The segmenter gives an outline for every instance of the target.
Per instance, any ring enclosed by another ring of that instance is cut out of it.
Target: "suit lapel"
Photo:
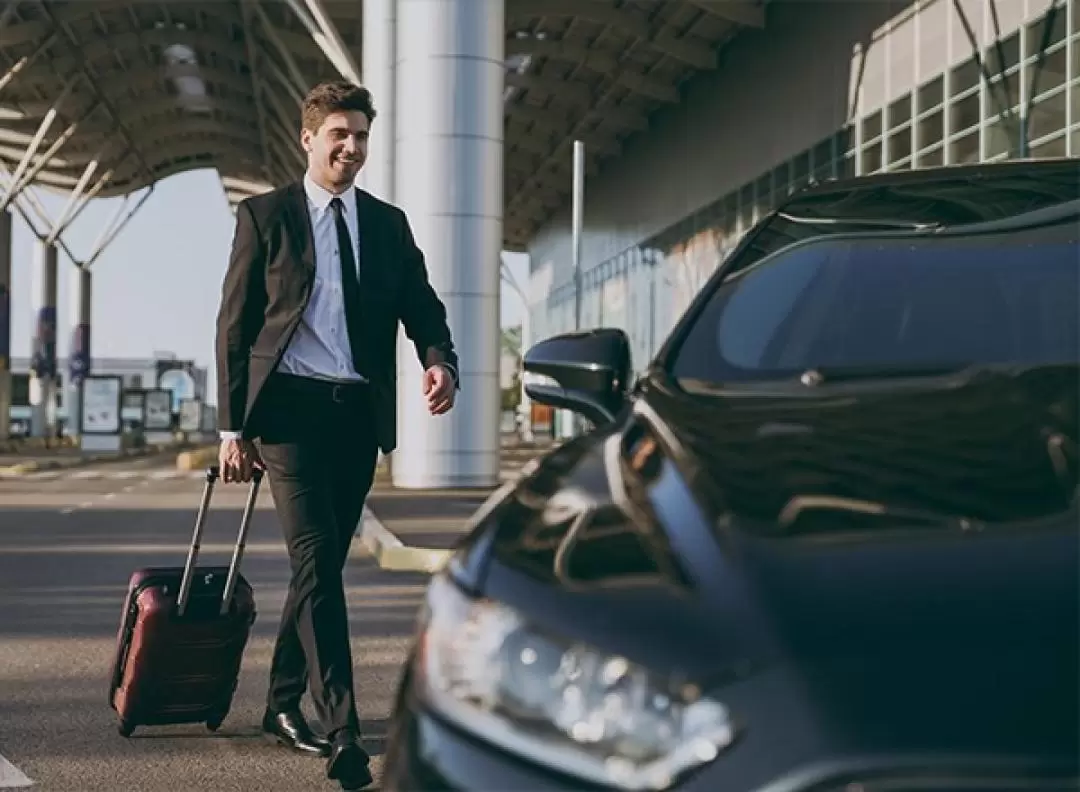
[[[375,205],[368,194],[357,188],[356,195],[357,215],[358,219],[359,279],[362,285],[366,284],[370,287],[379,283],[379,270],[381,258],[379,254],[379,235],[380,231],[374,210]]]
[[[313,231],[309,214],[307,210],[306,199],[302,183],[293,183],[286,202],[287,219],[289,231],[289,237],[292,242],[295,255],[304,268],[306,276],[313,276],[315,272],[315,251]]]

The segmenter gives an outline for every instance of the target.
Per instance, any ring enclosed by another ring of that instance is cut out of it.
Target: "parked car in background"
[[[748,233],[695,299],[643,376],[632,383],[629,339],[619,330],[604,329],[550,338],[528,350],[524,367],[557,383],[529,386],[531,399],[584,414],[596,428],[550,452],[497,492],[475,516],[447,567],[432,579],[399,692],[385,765],[385,792],[582,789],[811,792],[1005,791],[1078,789],[1080,622],[1078,514],[1080,375],[1080,161],[1042,161],[923,170],[826,183],[797,194]]]

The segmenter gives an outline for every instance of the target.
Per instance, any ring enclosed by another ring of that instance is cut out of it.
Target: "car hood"
[[[662,671],[721,681],[782,661],[833,662],[840,658],[933,656],[938,650],[991,669],[1018,653],[1033,652],[1048,675],[1047,657],[1076,660],[1078,609],[1076,512],[1078,373],[1076,366],[1040,369],[1017,375],[960,376],[927,384],[845,384],[808,393],[776,387],[772,391],[690,394],[658,378],[650,379],[630,414],[618,425],[562,445],[494,500],[463,547],[461,569],[470,557],[486,559],[479,589],[520,609],[541,628],[618,651]],[[834,499],[783,522],[784,509],[798,495]],[[849,511],[850,502],[882,504],[917,511],[916,517]]]

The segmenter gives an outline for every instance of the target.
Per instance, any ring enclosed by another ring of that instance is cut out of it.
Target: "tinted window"
[[[1074,362],[1078,361],[1080,272],[1077,224],[1072,220],[1056,226],[1007,233],[940,237],[825,238],[795,245],[722,282],[684,341],[671,369],[675,377],[715,382],[772,379],[794,376],[810,368],[905,368],[981,364]]]

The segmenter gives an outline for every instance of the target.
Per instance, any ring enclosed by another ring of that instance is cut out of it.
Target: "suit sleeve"
[[[227,270],[224,278],[216,332],[216,359],[218,392],[219,428],[228,431],[241,431],[244,425],[247,396],[250,352],[262,325],[266,300],[264,273],[264,251],[254,216],[246,200],[238,205],[236,225]]]
[[[406,216],[400,213],[402,257],[404,275],[401,320],[406,334],[414,344],[419,361],[424,368],[441,364],[448,368],[457,388],[460,388],[459,363],[448,322],[446,308],[430,283],[424,255],[417,246]]]

